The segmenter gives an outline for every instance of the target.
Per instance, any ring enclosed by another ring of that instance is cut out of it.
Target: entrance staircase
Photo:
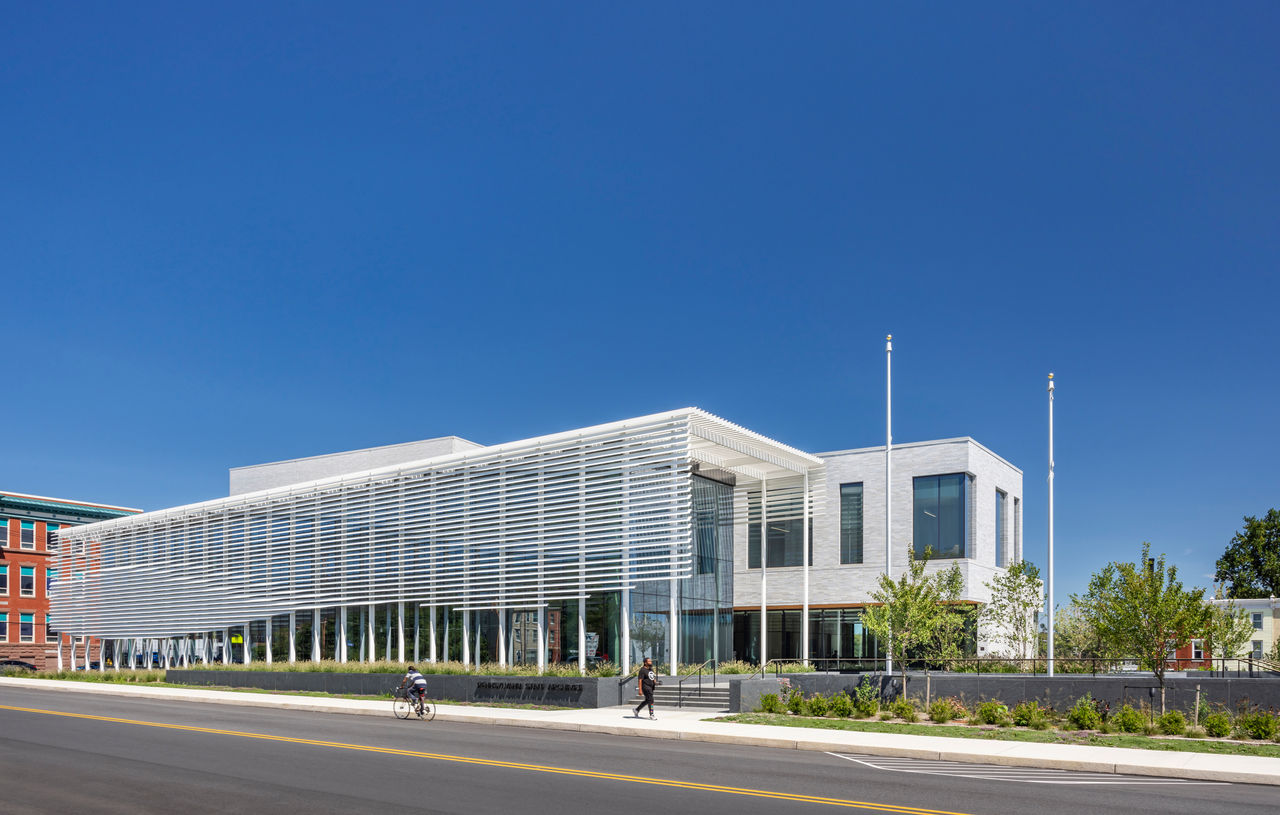
[[[730,690],[728,684],[714,684],[704,681],[700,690],[696,684],[687,682],[683,688],[678,687],[673,680],[668,679],[664,683],[655,688],[654,701],[656,707],[667,709],[704,709],[710,711],[728,711],[730,704]]]

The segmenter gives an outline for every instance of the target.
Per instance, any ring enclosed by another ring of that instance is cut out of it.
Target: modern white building
[[[65,631],[107,639],[115,664],[145,659],[372,659],[561,662],[617,661],[627,668],[645,655],[659,662],[773,658],[874,659],[881,651],[861,625],[861,610],[884,567],[884,447],[815,454],[800,451],[698,409],[685,409],[493,446],[451,437],[232,469],[229,497],[63,530],[52,606]],[[905,569],[908,547],[931,548],[938,565],[960,564],[967,602],[985,600],[984,582],[1021,555],[1021,472],[970,438],[893,445],[893,573]]]

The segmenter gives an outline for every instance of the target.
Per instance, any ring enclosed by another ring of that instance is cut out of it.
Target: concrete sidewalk
[[[436,721],[537,728],[790,749],[907,757],[991,764],[1274,785],[1280,786],[1280,758],[1270,758],[1078,745],[1050,744],[770,726],[704,721],[710,714],[706,711],[658,710],[658,720],[634,719],[629,707],[582,710],[530,710],[439,704]],[[390,700],[375,701],[260,693],[155,687],[138,685],[0,677],[0,703],[5,687],[64,690],[154,699],[328,713],[392,717]]]

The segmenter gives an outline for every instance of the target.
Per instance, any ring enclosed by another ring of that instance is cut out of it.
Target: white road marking
[[[1139,776],[1044,768],[980,764],[939,760],[896,757],[886,757],[828,752],[829,755],[871,768],[885,771],[1031,783],[1071,785],[1228,785],[1228,782],[1203,781],[1186,779]]]

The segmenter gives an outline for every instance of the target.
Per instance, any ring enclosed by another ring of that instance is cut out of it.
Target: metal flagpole
[[[1048,676],[1054,676],[1054,599],[1053,595],[1054,573],[1054,488],[1053,416],[1054,385],[1052,372],[1048,374],[1049,427],[1048,442],[1048,502],[1047,506],[1048,526],[1047,540],[1048,552],[1047,583],[1047,626],[1048,630],[1047,645],[1047,654]]]
[[[891,446],[892,442],[891,423],[891,372],[892,334],[886,336],[886,439],[885,462],[885,551],[886,555],[885,576],[891,579]],[[893,670],[892,645],[891,640],[886,643],[886,673],[891,674]]]

